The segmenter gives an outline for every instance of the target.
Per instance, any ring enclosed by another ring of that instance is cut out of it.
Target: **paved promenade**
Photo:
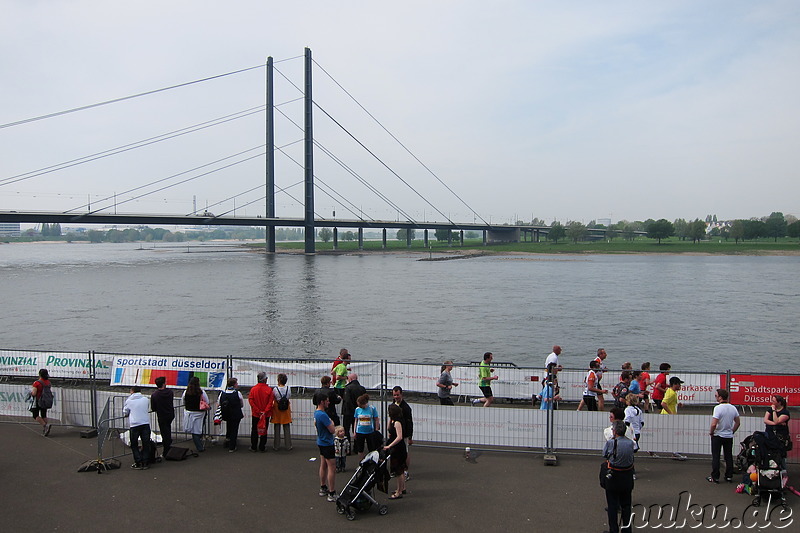
[[[529,531],[600,532],[607,529],[604,494],[597,481],[600,458],[561,455],[559,466],[544,466],[540,454],[483,452],[472,463],[463,459],[463,451],[413,447],[409,494],[399,501],[389,501],[383,493],[376,493],[378,501],[389,504],[389,514],[380,517],[374,508],[350,522],[336,512],[335,505],[318,496],[318,474],[317,449],[312,441],[295,439],[293,452],[248,453],[246,441],[235,454],[215,445],[195,459],[158,464],[143,472],[130,469],[131,456],[122,458],[123,468],[102,474],[76,472],[81,463],[96,456],[96,439],[81,439],[77,429],[54,427],[49,439],[41,436],[37,425],[0,422],[0,497],[4,531],[48,531],[71,532],[96,531],[259,531],[281,533],[316,531],[385,531],[389,530],[472,533]],[[691,505],[726,505],[728,517],[766,524],[765,518],[752,515],[750,496],[735,494],[733,484],[714,485],[704,481],[710,470],[709,460],[678,461],[638,457],[634,504],[677,506],[679,520],[688,519],[687,525],[669,530],[688,530],[693,519],[687,509],[685,490],[691,495]],[[337,476],[337,490],[343,487],[356,465],[353,457],[348,459],[348,472]],[[790,466],[790,484],[800,485],[800,467]],[[725,524],[720,516],[714,522],[707,511],[703,525]],[[800,498],[789,493],[790,506],[800,510]],[[799,531],[800,515],[784,531]],[[747,531],[779,531],[774,527],[755,527]],[[780,516],[775,510],[771,518],[776,525]],[[731,526],[711,529],[733,532]]]

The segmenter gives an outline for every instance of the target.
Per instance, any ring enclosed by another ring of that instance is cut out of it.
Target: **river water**
[[[616,369],[623,362],[670,362],[676,370],[798,371],[800,312],[800,256],[690,256],[684,255],[496,256],[444,261],[419,261],[421,254],[318,255],[314,256],[215,251],[211,248],[163,247],[141,249],[139,244],[31,244],[0,245],[0,293],[2,301],[0,348],[164,354],[331,358],[344,346],[358,359],[439,363],[446,358],[461,363],[479,360],[484,351],[494,351],[496,362],[512,362],[522,366],[541,366],[554,343],[563,346],[562,365],[583,369],[599,346],[607,349],[609,366]]]

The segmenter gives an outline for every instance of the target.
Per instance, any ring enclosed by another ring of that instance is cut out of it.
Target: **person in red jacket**
[[[251,388],[248,399],[251,408],[252,418],[251,441],[250,451],[254,452],[258,451],[266,453],[267,432],[272,414],[274,402],[274,398],[272,389],[267,383],[267,373],[262,371],[257,374],[257,384]],[[258,425],[262,415],[265,417],[266,427],[263,435],[258,435]]]

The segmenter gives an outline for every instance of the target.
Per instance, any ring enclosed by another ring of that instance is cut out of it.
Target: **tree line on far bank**
[[[576,242],[587,240],[591,237],[609,240],[619,237],[631,241],[643,234],[658,241],[675,236],[682,241],[691,240],[696,243],[714,236],[726,240],[732,239],[736,242],[764,238],[778,239],[783,237],[800,238],[800,221],[792,215],[785,216],[780,212],[774,212],[765,217],[718,222],[716,215],[708,215],[705,220],[697,219],[691,221],[676,219],[673,223],[665,219],[629,222],[624,220],[609,226],[597,224],[593,221],[586,225],[573,221],[562,224],[556,221],[552,223],[547,238],[555,242],[566,239]],[[531,225],[544,225],[542,221],[535,219]]]

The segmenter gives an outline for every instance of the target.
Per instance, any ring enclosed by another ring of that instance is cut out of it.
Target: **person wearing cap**
[[[665,392],[663,400],[661,402],[662,409],[661,414],[665,414],[672,415],[677,414],[678,407],[682,407],[682,403],[678,403],[678,392],[681,388],[682,383],[685,383],[677,377],[674,376],[669,379],[669,385]]]

